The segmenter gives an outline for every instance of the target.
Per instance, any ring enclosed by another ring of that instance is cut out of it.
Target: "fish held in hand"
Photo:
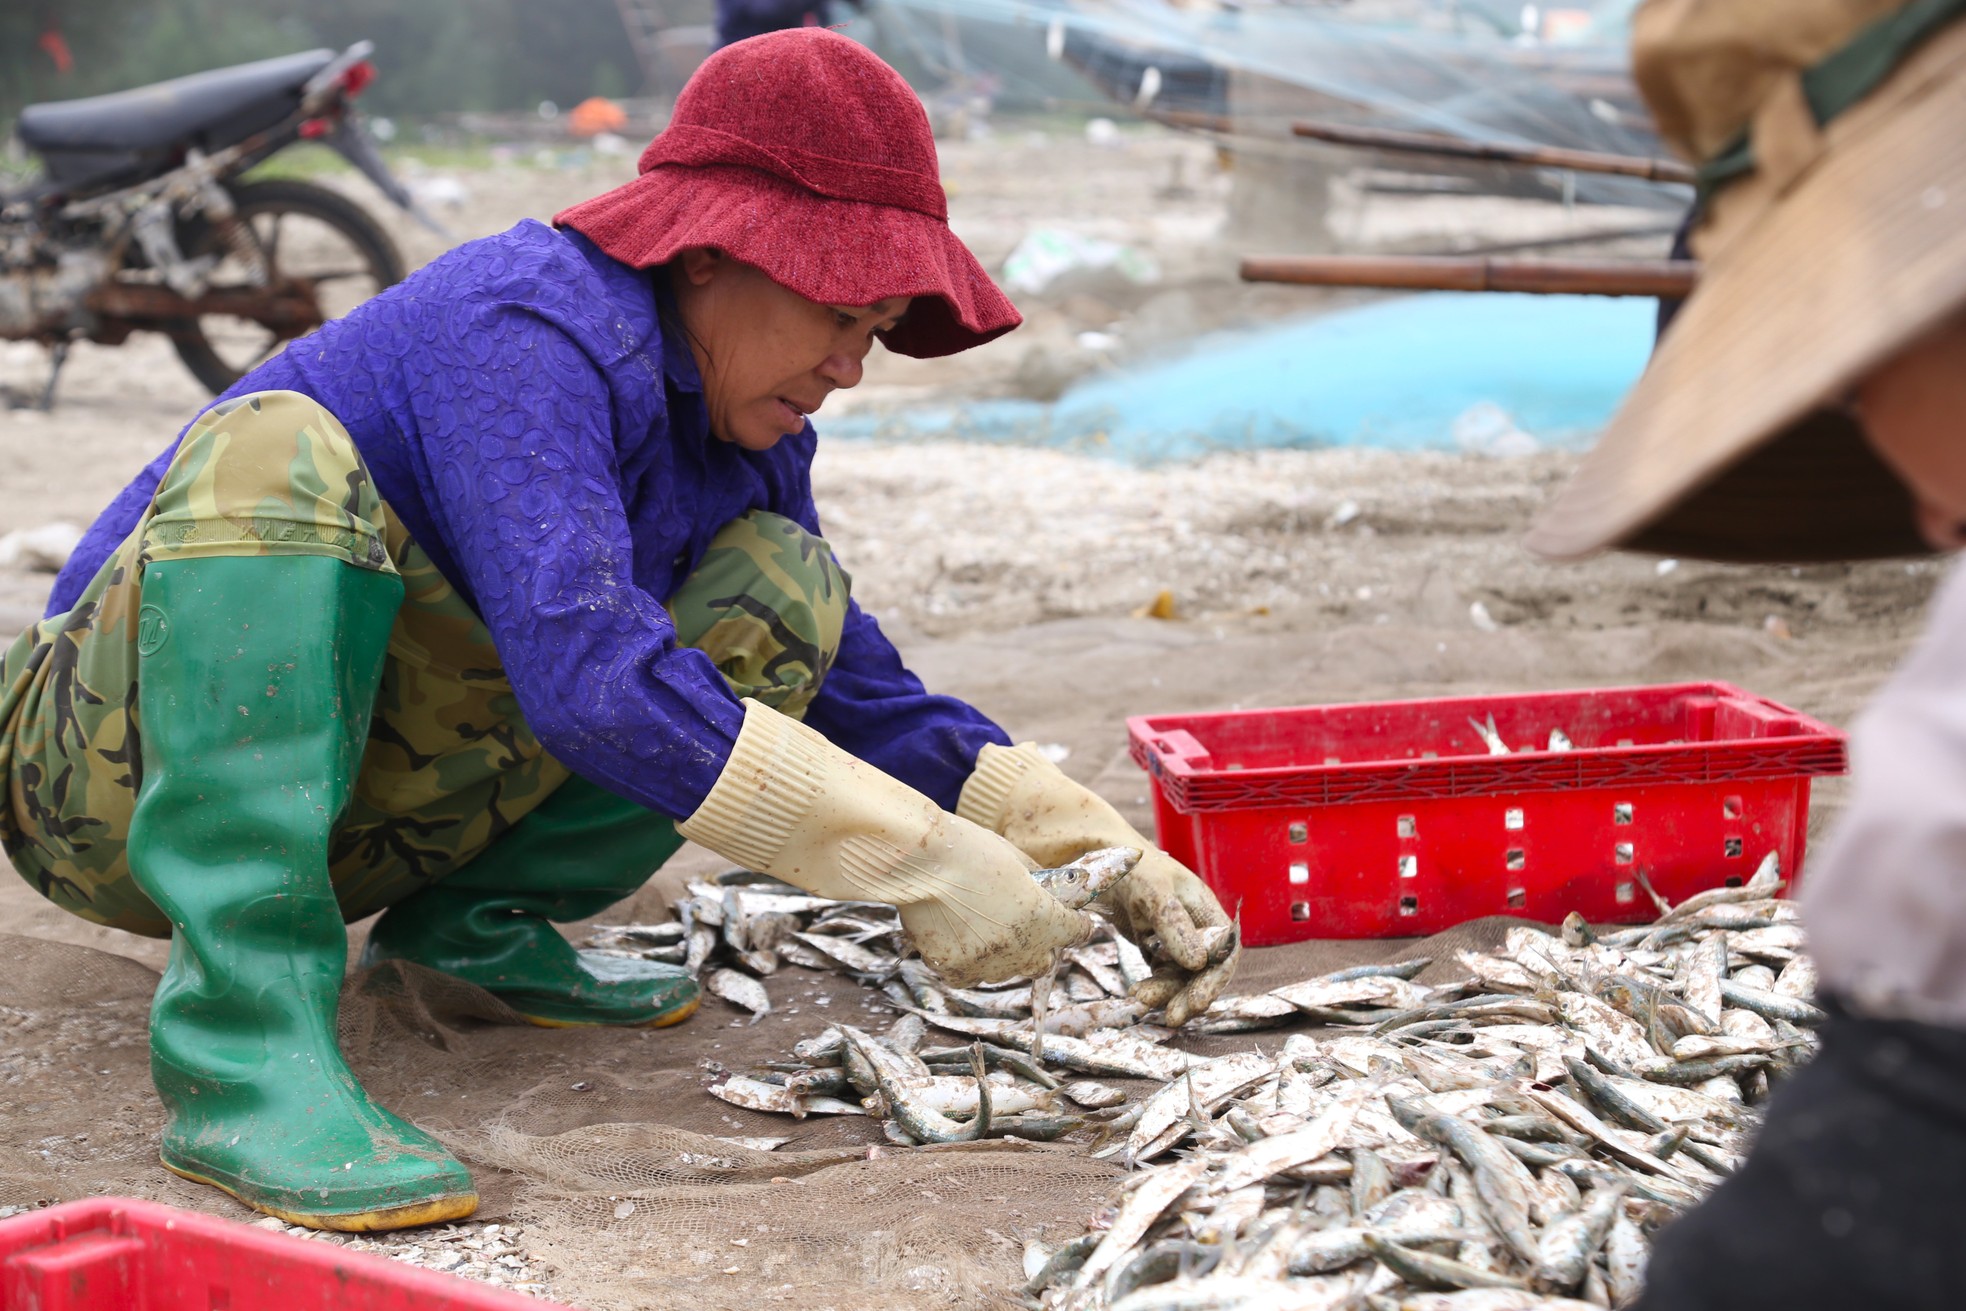
[[[1109,847],[1089,852],[1064,866],[1034,871],[1031,877],[1068,909],[1083,909],[1130,874],[1141,858],[1142,852],[1135,847]]]

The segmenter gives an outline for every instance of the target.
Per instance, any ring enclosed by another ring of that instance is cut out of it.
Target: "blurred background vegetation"
[[[547,99],[568,106],[592,95],[619,97],[637,93],[642,79],[614,0],[0,0],[0,133],[23,104],[123,89],[201,70],[323,46],[339,49],[363,38],[375,41],[379,78],[362,102],[368,112],[412,117],[449,111],[528,109]]]

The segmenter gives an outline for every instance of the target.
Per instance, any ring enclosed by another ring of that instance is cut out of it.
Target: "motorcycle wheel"
[[[324,321],[337,318],[406,275],[403,257],[386,231],[358,205],[337,192],[300,180],[271,179],[229,185],[238,213],[274,276],[306,278],[315,284]],[[289,340],[263,324],[231,316],[206,315],[174,323],[170,330],[178,355],[192,374],[216,395],[277,352]],[[212,287],[252,285],[246,267],[209,225],[199,224],[180,233],[180,247],[188,257],[218,252],[224,256],[210,279]]]

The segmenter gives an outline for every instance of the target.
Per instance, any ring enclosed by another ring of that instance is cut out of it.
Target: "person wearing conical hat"
[[[1020,317],[951,230],[925,110],[896,72],[846,37],[810,28],[738,42],[704,62],[629,183],[556,216],[460,247],[255,369],[193,422],[98,518],[57,581],[47,614],[0,661],[0,840],[19,873],[53,902],[95,922],[173,940],[149,1026],[166,1167],[295,1223],[336,1230],[390,1229],[469,1215],[478,1200],[469,1173],[436,1139],[369,1098],[336,1049],[336,1011],[352,921],[376,913],[364,961],[413,963],[472,981],[535,1024],[662,1026],[689,1016],[699,990],[682,968],[580,953],[552,925],[593,915],[635,891],[685,840],[824,896],[892,903],[924,959],[955,982],[1033,974],[1090,933],[1091,921],[1044,892],[1026,870],[1119,844],[1144,853],[1103,909],[1164,960],[1137,994],[1176,1025],[1206,1007],[1234,969],[1234,934],[1211,892],[1095,796],[965,703],[927,692],[864,610],[821,533],[810,481],[815,411],[857,381],[874,341],[911,356],[950,355],[1012,330]]]
[[[1699,284],[1662,337],[1652,363],[1603,437],[1528,536],[1532,549],[1558,559],[1616,546],[1725,560],[1798,561],[1883,557],[1966,546],[1966,0],[1651,0],[1633,18],[1634,72],[1667,140],[1700,165]],[[1933,600],[1927,633],[1854,727],[1852,801],[1800,890],[1828,1020],[1817,1059],[1775,1089],[1761,1134],[1741,1169],[1657,1238],[1643,1311],[1773,1308],[1948,1308],[1966,1305],[1957,1180],[1966,1176],[1966,578],[1956,571]]]

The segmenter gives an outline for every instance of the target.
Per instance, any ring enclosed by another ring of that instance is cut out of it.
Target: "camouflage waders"
[[[0,842],[23,877],[57,905],[95,922],[161,938],[170,924],[130,878],[125,846],[141,776],[139,654],[163,637],[142,601],[142,570],[151,561],[217,556],[313,555],[400,576],[405,586],[352,798],[332,836],[329,872],[345,919],[357,919],[400,901],[460,868],[545,801],[571,775],[539,744],[520,712],[488,631],[383,504],[347,432],[327,410],[299,394],[273,391],[215,406],[188,433],[143,519],[100,569],[73,609],[29,628],[0,661]],[[815,695],[838,648],[850,585],[825,543],[781,516],[755,511],[727,525],[668,603],[681,642],[707,652],[736,692],[797,716]],[[268,596],[265,622],[279,624],[280,597]]]

